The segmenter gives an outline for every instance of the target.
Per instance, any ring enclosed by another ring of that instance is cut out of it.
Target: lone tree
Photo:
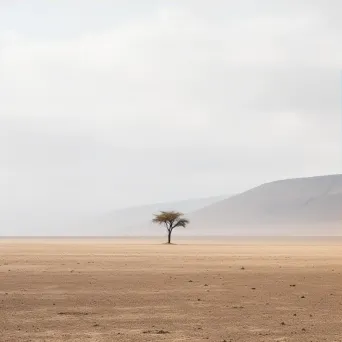
[[[174,228],[179,227],[184,227],[184,229],[189,222],[189,220],[183,217],[183,213],[178,212],[174,211],[162,211],[158,214],[153,215],[155,216],[152,222],[155,223],[162,225],[166,225],[165,226],[168,232],[168,242],[166,243],[170,244],[171,242],[171,235]]]

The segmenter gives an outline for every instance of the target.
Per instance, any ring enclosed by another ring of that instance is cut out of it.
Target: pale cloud
[[[138,3],[134,11],[124,2],[105,1],[98,3],[83,1],[83,14],[76,15],[80,2],[61,1],[54,5],[34,0],[34,10],[50,8],[45,18],[17,3],[17,9],[7,3],[4,8],[7,14],[0,23],[0,110],[2,146],[1,185],[11,195],[13,207],[18,200],[24,208],[30,195],[32,208],[36,203],[48,207],[85,209],[126,205],[239,191],[264,181],[285,177],[339,172],[340,152],[340,98],[341,94],[342,26],[337,17],[342,8],[339,1],[263,1],[247,1],[187,1]],[[57,29],[61,13],[65,13],[64,26]],[[24,7],[31,22],[23,19]]]

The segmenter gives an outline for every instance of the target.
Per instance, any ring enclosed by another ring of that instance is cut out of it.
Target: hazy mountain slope
[[[199,210],[191,215],[191,230],[195,229],[201,231],[211,232],[232,233],[236,234],[241,231],[256,235],[266,232],[286,232],[290,230],[295,234],[301,235],[301,231],[310,234],[310,227],[326,226],[337,227],[341,222],[341,234],[342,232],[342,174],[316,177],[284,180],[268,183]],[[329,232],[323,230],[322,235]]]
[[[84,228],[83,232],[89,235],[152,235],[159,234],[161,228],[150,224],[153,217],[153,214],[163,210],[175,210],[183,212],[185,214],[198,210],[228,197],[229,196],[218,196],[206,198],[186,200],[182,201],[165,203],[160,203],[142,206],[138,206],[114,211],[88,222],[83,228]]]

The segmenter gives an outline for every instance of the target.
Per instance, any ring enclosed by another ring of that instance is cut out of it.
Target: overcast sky
[[[283,178],[339,173],[342,167],[341,136],[342,2],[338,0],[221,0],[144,1],[44,0],[0,0],[0,204],[3,211],[44,211],[48,213],[94,213],[131,205],[235,193],[267,181]]]

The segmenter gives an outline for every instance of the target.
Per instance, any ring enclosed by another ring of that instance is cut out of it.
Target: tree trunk
[[[171,236],[172,230],[168,230],[168,244],[172,243],[171,242]]]

